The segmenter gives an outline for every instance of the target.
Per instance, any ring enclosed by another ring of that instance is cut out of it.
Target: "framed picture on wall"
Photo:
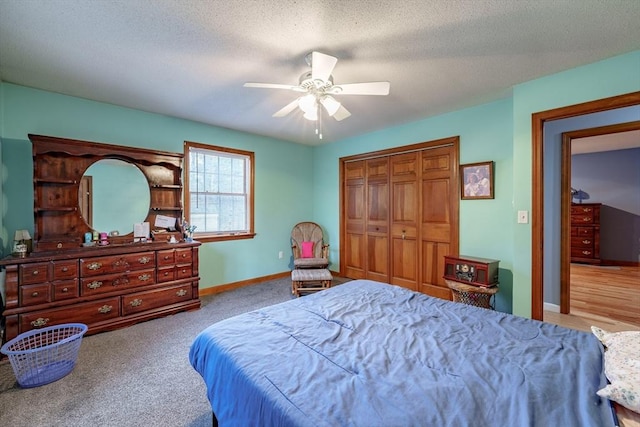
[[[461,186],[461,199],[494,199],[494,180],[493,161],[482,162],[462,165],[460,166]]]

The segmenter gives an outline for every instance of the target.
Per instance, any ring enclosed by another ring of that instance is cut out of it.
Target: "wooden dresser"
[[[583,204],[572,204],[571,209],[571,262],[595,264],[600,264],[600,213],[601,203],[585,203]]]
[[[19,334],[35,328],[65,323],[83,323],[89,326],[88,334],[113,329],[180,311],[199,308],[198,242],[187,243],[149,243],[85,248],[81,250],[32,254],[25,258],[7,257],[0,261],[6,270],[6,308],[4,312],[6,323],[5,340],[10,340]]]
[[[5,341],[31,329],[65,323],[85,323],[91,333],[112,329],[180,311],[199,308],[198,242],[185,242],[181,226],[183,213],[182,192],[183,154],[101,143],[29,134],[33,149],[34,229],[31,254],[22,258],[10,256],[0,261],[0,266],[6,270],[5,291]],[[139,224],[138,230],[149,228],[149,234],[134,236],[134,224]]]

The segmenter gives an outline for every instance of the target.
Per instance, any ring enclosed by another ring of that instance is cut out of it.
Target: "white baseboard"
[[[544,302],[543,306],[543,310],[557,313],[560,313],[560,306],[555,304]]]

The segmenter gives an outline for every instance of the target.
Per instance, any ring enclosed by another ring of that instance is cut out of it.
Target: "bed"
[[[216,423],[222,426],[537,426],[614,426],[610,403],[595,394],[607,381],[603,371],[603,347],[593,335],[511,315],[434,298],[399,287],[366,280],[355,280],[318,293],[247,313],[216,323],[202,331],[193,342],[189,355],[191,364],[204,380]]]

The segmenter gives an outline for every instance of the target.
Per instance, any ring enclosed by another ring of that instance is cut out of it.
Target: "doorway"
[[[532,115],[532,156],[533,160],[532,169],[532,275],[531,318],[538,320],[543,320],[543,279],[544,249],[543,245],[544,235],[544,166],[543,162],[544,140],[544,126],[546,122],[593,113],[631,106],[640,105],[640,91],[628,94],[540,112]],[[568,265],[568,253],[560,255],[567,258],[561,265]]]
[[[571,289],[572,273],[575,269],[571,267],[572,258],[571,253],[571,227],[570,220],[572,201],[572,167],[573,143],[581,144],[589,137],[588,144],[597,144],[600,151],[609,151],[613,149],[635,148],[628,143],[629,137],[625,140],[618,138],[619,142],[626,145],[615,146],[616,142],[613,137],[607,139],[606,137],[618,134],[618,136],[627,134],[631,132],[640,130],[640,121],[629,122],[562,133],[561,197],[561,257],[560,282],[560,313],[568,315],[571,311]],[[614,145],[613,147],[606,147],[607,143]],[[632,145],[639,146],[635,141]],[[587,153],[594,150],[587,149]],[[611,259],[604,262],[610,263]]]

